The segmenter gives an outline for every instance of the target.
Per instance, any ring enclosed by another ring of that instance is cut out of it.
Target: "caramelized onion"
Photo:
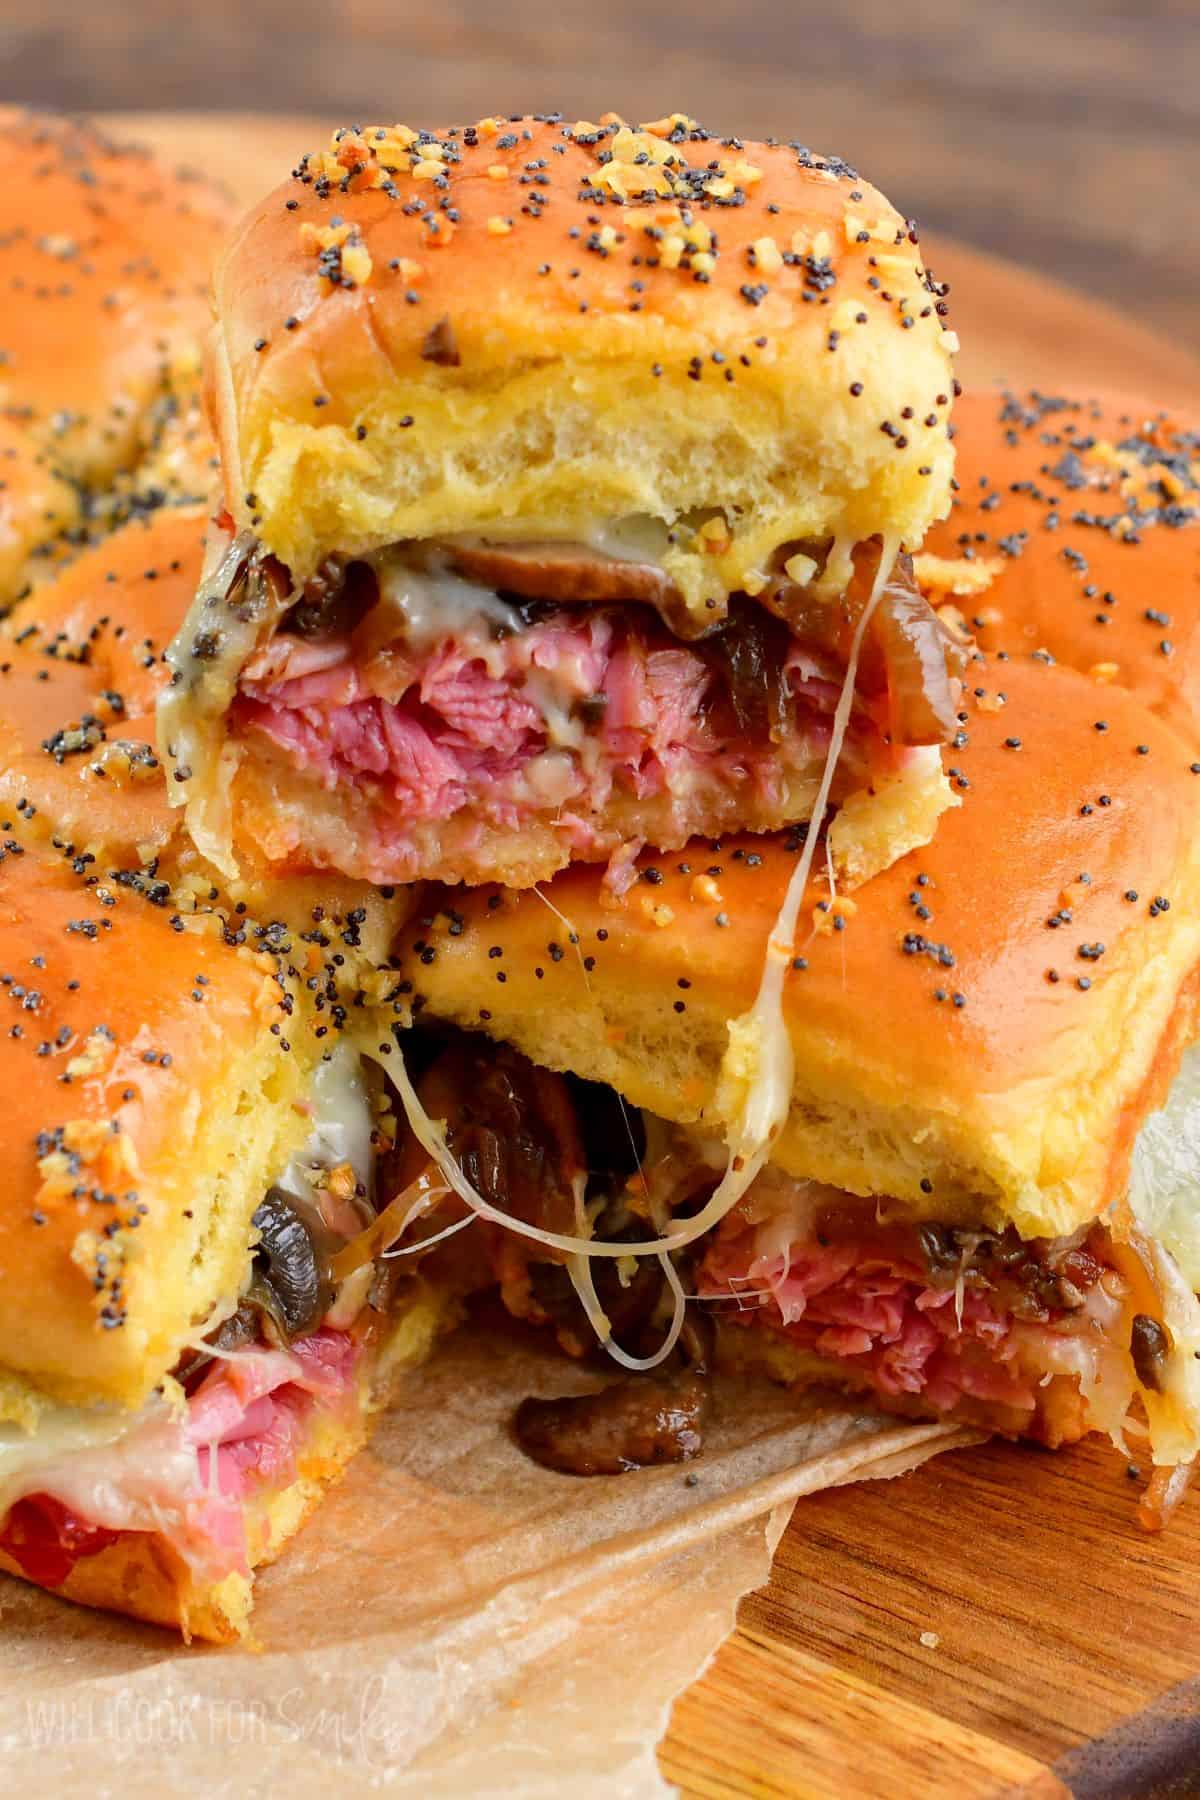
[[[421,1102],[447,1123],[447,1145],[467,1179],[492,1206],[516,1219],[554,1231],[570,1231],[576,1224],[575,1183],[588,1167],[571,1094],[562,1076],[535,1065],[511,1047],[474,1041],[464,1036],[452,1043],[422,1075],[419,1086]],[[429,1167],[428,1155],[412,1139],[400,1154],[394,1175],[404,1185]]]
[[[894,741],[907,745],[934,744],[952,739],[957,728],[959,685],[950,668],[962,666],[961,652],[915,584],[910,557],[899,557],[892,579],[885,585],[871,624],[870,636],[886,668],[890,727]]]
[[[947,741],[957,729],[958,675],[964,665],[963,652],[937,617],[916,584],[911,557],[901,553],[878,596],[864,639],[859,686],[865,695],[885,697],[889,727],[894,743],[914,746]],[[788,624],[797,640],[846,663],[858,624],[875,588],[882,548],[876,539],[854,549],[854,576],[844,594],[832,600],[811,586],[801,587],[781,574],[765,589],[759,600]]]
[[[783,672],[790,641],[785,625],[762,608],[736,598],[731,604],[728,623],[705,639],[701,650],[706,660],[720,668],[738,728],[744,735],[765,738],[779,738],[786,732],[790,701]]]
[[[441,1178],[435,1164],[431,1161],[375,1218],[365,1229],[345,1244],[332,1259],[330,1269],[334,1281],[339,1284],[361,1267],[386,1251],[402,1237],[409,1224],[426,1212],[450,1191]]]

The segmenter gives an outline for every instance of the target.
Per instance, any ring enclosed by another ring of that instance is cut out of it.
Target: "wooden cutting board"
[[[1110,1800],[1200,1795],[1200,1491],[1188,1496],[1165,1536],[1149,1537],[1135,1523],[1136,1484],[1115,1452],[1093,1445],[1054,1455],[995,1443],[936,1461],[901,1479],[832,1491],[800,1501],[777,1554],[770,1585],[743,1605],[739,1627],[707,1672],[677,1703],[661,1753],[662,1770],[690,1796],[801,1796],[832,1800],[979,1800],[1004,1795]],[[1117,386],[1151,402],[1200,412],[1200,365],[1113,312],[1036,275],[949,242],[928,245],[932,265],[951,282],[964,382],[1005,382],[1067,393]],[[329,121],[151,114],[113,123],[223,178],[247,204],[285,176],[301,152],[324,141]]]

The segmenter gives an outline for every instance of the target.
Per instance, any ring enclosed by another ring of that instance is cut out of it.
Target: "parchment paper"
[[[5,1791],[87,1796],[325,1796],[386,1790],[425,1795],[638,1796],[669,1793],[654,1759],[672,1701],[699,1673],[733,1625],[739,1597],[765,1581],[794,1496],[861,1477],[893,1475],[976,1435],[950,1427],[899,1423],[830,1399],[801,1402],[782,1391],[727,1382],[718,1388],[718,1417],[697,1463],[585,1481],[537,1469],[510,1442],[507,1423],[519,1398],[595,1383],[560,1359],[487,1332],[454,1337],[426,1369],[406,1378],[374,1441],[275,1567],[259,1576],[254,1649],[184,1648],[166,1633],[72,1608],[18,1582],[0,1578],[0,1759]]]

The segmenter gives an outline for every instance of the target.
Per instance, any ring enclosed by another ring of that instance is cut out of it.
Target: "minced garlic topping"
[[[946,558],[930,553],[920,553],[913,557],[914,572],[918,583],[924,592],[936,596],[951,595],[962,598],[972,598],[984,593],[1003,570],[1003,558]]]

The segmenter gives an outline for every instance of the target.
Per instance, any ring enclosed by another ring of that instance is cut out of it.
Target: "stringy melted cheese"
[[[836,711],[824,768],[808,834],[769,936],[758,992],[751,1010],[729,1023],[729,1042],[719,1079],[717,1103],[719,1113],[727,1122],[728,1164],[718,1192],[732,1208],[758,1175],[788,1114],[794,1078],[794,1057],[783,1011],[783,980],[793,955],[796,926],[851,713],[859,655],[868,625],[892,571],[900,546],[899,538],[891,535],[884,540],[873,588],[857,625]]]

